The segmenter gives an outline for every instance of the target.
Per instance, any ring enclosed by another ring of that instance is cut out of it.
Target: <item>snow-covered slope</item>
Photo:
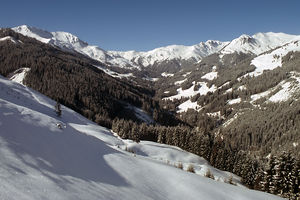
[[[40,94],[24,86],[0,77],[0,177],[0,199],[6,200],[65,199],[98,199],[122,199],[126,200],[141,199],[199,199],[214,200],[218,199],[229,200],[275,200],[280,198],[272,195],[235,186],[216,181],[175,168],[172,164],[180,161],[185,164],[194,163],[196,169],[201,171],[201,167],[206,168],[211,166],[203,159],[174,147],[148,142],[134,143],[130,141],[124,141],[112,135],[110,131],[93,123],[66,107],[62,107],[62,116],[58,118],[53,110],[55,102]],[[227,173],[217,170],[215,175],[225,178]],[[137,154],[133,154],[123,150],[125,147],[132,148]]]
[[[266,33],[258,33],[252,36],[246,35],[245,34],[233,40],[224,48],[219,52],[222,54],[230,54],[235,52],[250,53],[255,54],[257,55],[262,53],[273,49],[277,47],[285,45],[287,43],[298,40],[300,39],[300,36],[295,35],[291,35],[282,33],[277,33],[270,32]]]
[[[195,82],[191,83],[194,84],[189,88],[184,90],[181,88],[177,89],[177,94],[173,96],[163,98],[163,99],[168,100],[181,99],[183,97],[190,97],[194,96],[198,94],[202,95],[206,95],[209,92],[213,92],[217,89],[215,85],[212,85],[210,88],[208,87],[206,82]],[[195,91],[194,89],[196,85],[197,86],[200,88]]]
[[[263,54],[255,58],[250,63],[256,67],[255,71],[252,72],[248,74],[247,75],[253,76],[251,75],[257,76],[263,73],[264,70],[272,70],[278,67],[281,67],[282,65],[282,58],[290,52],[293,51],[300,51],[300,37],[299,40],[288,43],[285,45],[281,47],[276,49],[273,51],[269,53]]]

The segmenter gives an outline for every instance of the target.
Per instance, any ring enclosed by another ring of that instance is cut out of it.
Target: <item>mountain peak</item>
[[[292,41],[300,39],[300,36],[281,33],[268,32],[266,33],[257,33],[252,36],[251,36],[244,34],[233,40],[220,52],[223,54],[230,54],[235,52],[250,53],[258,55],[259,54],[270,50],[275,48],[286,44]]]

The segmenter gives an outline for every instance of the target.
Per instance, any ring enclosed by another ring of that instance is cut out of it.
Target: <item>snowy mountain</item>
[[[202,58],[218,51],[228,44],[228,42],[224,42],[209,40],[206,42],[202,42],[196,45],[189,46],[179,45],[172,45],[155,49],[147,52],[143,52],[129,51],[124,52],[116,51],[109,51],[112,55],[119,56],[123,57],[137,64],[140,64],[145,67],[157,63],[164,61],[173,60],[188,60],[193,59],[196,63]]]
[[[179,60],[191,61],[195,63],[200,61],[203,58],[214,53],[220,52],[221,55],[230,54],[236,52],[251,53],[257,55],[296,40],[300,40],[300,36],[284,34],[285,33],[258,33],[252,36],[247,35],[243,35],[229,42],[225,42],[210,40],[191,46],[177,45],[173,45],[157,48],[153,50],[145,52],[129,51],[106,51],[96,46],[89,45],[88,43],[84,42],[77,37],[69,33],[60,31],[56,32],[50,32],[24,25],[22,26],[14,27],[13,30],[26,36],[32,37],[42,42],[54,45],[66,50],[76,51],[106,64],[111,66],[115,66],[128,69],[138,69],[171,60]]]
[[[230,54],[235,52],[250,53],[257,55],[262,53],[273,49],[277,47],[285,45],[287,43],[294,41],[300,40],[300,36],[295,35],[291,35],[282,33],[277,33],[270,32],[266,33],[258,33],[252,36],[246,35],[241,35],[240,37],[233,40],[225,47],[219,52],[222,54]]]
[[[66,32],[59,31],[57,32],[50,32],[46,31],[33,27],[25,25],[12,28],[15,32],[20,33],[25,36],[31,37],[36,39],[44,43],[50,44],[61,48],[65,50],[75,51],[87,56],[104,63],[110,65],[115,65],[126,68],[128,66],[138,68],[138,67],[129,61],[121,57],[117,56],[113,57],[104,50],[96,46],[92,46],[85,42],[79,39],[78,37]]]
[[[110,65],[115,65],[119,67],[126,68],[136,68],[145,67],[153,64],[168,60],[177,59],[181,59],[186,60],[193,59],[197,61],[206,56],[216,52],[223,48],[229,42],[214,41],[210,40],[204,43],[202,42],[199,44],[191,46],[175,45],[168,46],[155,49],[148,52],[144,52],[128,51],[124,52],[112,51],[106,51],[96,46],[92,46],[81,40],[77,37],[69,33],[65,32],[50,32],[46,31],[33,27],[24,25],[12,28],[16,32],[20,33],[26,36],[34,38],[42,42],[54,45],[59,47],[63,49],[69,50],[76,51],[97,60]]]
[[[20,200],[47,199],[108,199],[147,199],[197,199],[202,198],[208,200],[222,199],[227,200],[273,200],[281,198],[269,194],[251,190],[245,188],[222,183],[222,179],[228,178],[231,174],[213,168],[202,158],[175,147],[149,142],[142,142],[138,144],[128,140],[123,140],[113,135],[109,130],[99,126],[66,107],[62,107],[62,117],[57,117],[54,111],[54,101],[24,86],[0,77],[0,146],[0,165],[1,177],[0,198],[4,200],[16,199]],[[183,170],[192,163],[195,167],[196,174],[189,173],[173,166],[179,162],[183,163]],[[221,182],[200,176],[209,168]],[[233,178],[237,181],[238,177]]]

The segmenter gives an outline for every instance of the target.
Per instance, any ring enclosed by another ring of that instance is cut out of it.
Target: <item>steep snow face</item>
[[[172,45],[155,49],[147,52],[125,51],[127,52],[113,51],[109,51],[109,53],[123,57],[134,62],[138,64],[139,63],[145,66],[153,65],[153,64],[168,60],[172,60],[176,59],[178,60],[182,59],[183,60],[187,60],[193,59],[198,62],[202,58],[211,54],[215,53],[224,47],[229,42],[222,42],[218,41],[208,40],[206,43],[202,42],[196,45],[189,46],[179,45]]]
[[[10,81],[0,77],[0,169],[1,173],[0,186],[0,199],[36,200],[41,199],[55,199],[59,200],[74,199],[121,199],[127,200],[138,199],[145,199],[170,200],[187,198],[192,200],[202,198],[208,200],[222,199],[227,200],[278,200],[282,198],[268,194],[219,182],[175,168],[172,164],[182,162],[185,168],[190,162],[195,165],[200,175],[201,169],[211,168],[218,177],[228,178],[230,174],[214,169],[201,157],[185,152],[178,148],[149,142],[134,143],[130,141],[124,141],[112,135],[109,130],[97,125],[62,105],[62,116],[58,118],[53,110],[55,102],[44,96],[22,85]],[[131,148],[136,151],[136,155],[124,151],[125,147]],[[173,163],[168,165],[167,161]]]
[[[51,40],[53,36],[50,32],[39,29],[34,27],[30,27],[25,25],[21,25],[23,26],[18,26],[11,29],[25,36],[31,37],[36,39],[44,43],[49,43]]]
[[[252,36],[246,35],[241,35],[240,37],[233,40],[223,49],[222,49],[220,53],[223,54],[230,54],[235,52],[250,53],[255,54],[257,55],[288,43],[300,39],[300,36],[295,35],[291,35],[282,33],[277,33],[269,32],[267,33],[258,33]]]

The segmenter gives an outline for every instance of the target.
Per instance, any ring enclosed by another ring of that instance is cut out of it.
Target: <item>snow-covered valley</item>
[[[123,140],[113,135],[110,130],[99,126],[66,107],[62,106],[62,116],[58,117],[54,111],[54,101],[22,85],[0,77],[0,177],[0,199],[6,200],[15,199],[107,199],[200,199],[213,200],[217,199],[232,200],[269,200],[281,199],[279,197],[245,188],[224,183],[232,174],[218,170],[210,166],[208,162],[202,158],[172,146],[143,141],[136,143],[129,140]],[[216,181],[202,176],[208,169],[214,174]],[[186,172],[185,169],[190,165],[194,166],[196,174]],[[181,162],[184,170],[174,167]],[[234,180],[239,186],[239,178],[233,175]]]

